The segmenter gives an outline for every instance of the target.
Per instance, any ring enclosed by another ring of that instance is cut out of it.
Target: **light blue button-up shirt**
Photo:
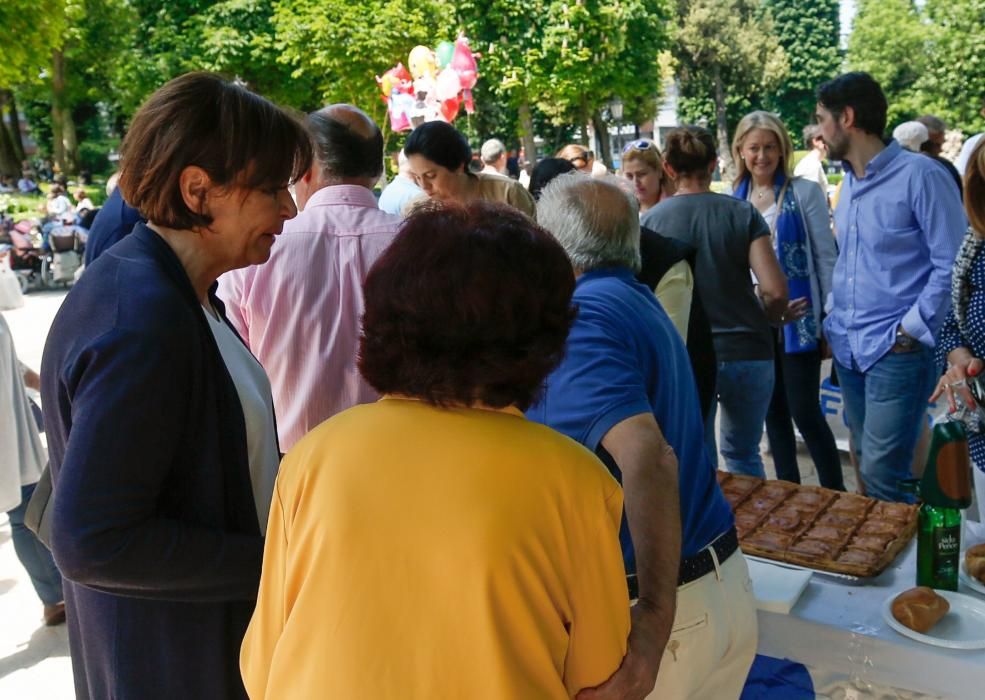
[[[951,268],[968,224],[955,185],[945,169],[928,157],[903,150],[895,140],[866,165],[864,177],[858,179],[846,161],[846,173],[834,219],[840,250],[833,274],[832,290],[826,305],[825,333],[837,361],[845,366],[866,371],[893,348],[898,325],[925,346],[931,347],[950,307]]]

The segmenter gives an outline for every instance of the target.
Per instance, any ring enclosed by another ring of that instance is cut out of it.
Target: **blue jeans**
[[[711,414],[706,424],[706,446],[713,464],[718,465],[718,452],[714,432],[716,408],[720,408],[722,414],[720,426],[721,453],[728,471],[734,473],[765,477],[765,471],[760,452],[760,442],[763,434],[764,424],[774,387],[775,371],[773,360],[740,360],[718,363],[716,394],[718,399],[717,405],[713,403]]]
[[[22,499],[20,505],[8,512],[11,528],[11,533],[16,555],[28,574],[39,597],[45,605],[52,605],[63,600],[61,575],[54,562],[50,552],[24,524],[24,518],[30,498],[34,491],[36,484],[22,486]]]
[[[915,446],[927,408],[927,401],[934,387],[935,375],[932,349],[921,346],[918,350],[904,353],[888,353],[865,372],[844,366],[835,359],[835,364],[843,396],[846,419],[851,433],[867,495],[882,500],[912,503],[913,497],[899,489],[899,480],[910,478]]]

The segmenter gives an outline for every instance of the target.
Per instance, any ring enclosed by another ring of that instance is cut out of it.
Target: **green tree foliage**
[[[21,171],[20,141],[16,114],[11,113],[10,105],[14,104],[15,89],[25,85],[38,85],[43,79],[46,69],[50,66],[52,47],[60,44],[65,25],[64,0],[3,0],[0,4],[0,44],[3,48],[0,57],[0,174],[18,176]],[[8,112],[8,123],[4,123],[4,112]]]
[[[924,113],[933,113],[947,120],[951,126],[972,133],[985,127],[985,119],[979,114],[985,94],[985,0],[926,0],[921,9],[911,0],[861,0],[849,41],[848,64],[851,69],[868,71],[881,85],[889,101],[888,122],[890,128]]]
[[[747,103],[751,106],[763,103],[765,96],[777,88],[788,73],[787,57],[774,32],[772,17],[759,0],[678,0],[678,26],[674,51],[678,64],[682,93],[685,98],[711,98],[714,102],[713,122],[716,128],[720,155],[725,164],[726,178],[731,175],[730,132],[735,118],[729,118],[728,111],[729,104]]]
[[[132,115],[147,96],[170,79],[188,71],[203,67],[201,56],[203,48],[200,34],[190,30],[197,16],[207,12],[216,0],[125,0],[136,16],[124,55],[106,56],[114,65],[114,82],[117,105],[123,115]]]
[[[42,73],[49,65],[52,46],[57,45],[65,25],[64,0],[3,0],[0,4],[0,44],[3,48],[0,63],[0,86],[10,88],[37,81]]]
[[[473,40],[474,48],[483,52],[480,69],[494,96],[518,111],[521,133],[530,137],[526,147],[531,152],[532,134],[538,111],[563,132],[568,132],[567,124],[602,124],[600,117],[603,106],[616,96],[624,100],[627,120],[651,118],[662,86],[658,55],[668,44],[669,3],[665,0],[570,0],[461,0],[456,6],[462,26]]]
[[[775,93],[767,97],[767,106],[780,114],[796,143],[804,126],[811,122],[815,107],[815,89],[821,83],[837,75],[843,58],[839,49],[839,0],[767,0],[766,5],[773,17],[775,33],[788,58],[789,72]]]
[[[985,118],[980,111],[985,105],[985,0],[927,0],[923,10],[932,27],[926,52],[926,68],[914,83],[915,103],[921,113],[932,113],[945,119],[951,128],[957,128],[968,134],[985,131]]]
[[[199,68],[237,77],[256,91],[278,102],[309,111],[319,106],[311,80],[302,77],[292,78],[290,68],[283,62],[278,61],[279,52],[276,45],[275,28],[273,24],[274,5],[266,0],[221,0],[191,19],[186,25],[186,31],[197,37],[194,60]]]
[[[406,64],[409,51],[419,44],[432,46],[441,38],[454,38],[455,23],[452,5],[442,0],[369,0],[357,3],[346,0],[278,0],[274,5],[273,22],[275,33],[273,44],[281,62],[291,69],[291,76],[301,86],[311,86],[306,92],[293,94],[289,102],[300,107],[345,101],[360,106],[382,125],[387,114],[375,79],[399,60]]]
[[[915,88],[916,81],[927,68],[926,48],[929,28],[923,24],[916,6],[913,0],[859,0],[848,45],[847,64],[849,69],[868,72],[879,82],[889,101],[888,128],[917,114],[919,101]]]

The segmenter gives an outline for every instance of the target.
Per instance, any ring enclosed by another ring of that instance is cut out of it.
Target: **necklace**
[[[754,190],[754,193],[757,199],[760,200],[764,199],[768,193],[772,193],[772,187],[762,189],[758,190]]]

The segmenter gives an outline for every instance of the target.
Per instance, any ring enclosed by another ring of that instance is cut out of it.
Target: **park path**
[[[75,698],[69,654],[67,627],[63,625],[53,628],[44,627],[41,617],[42,607],[25,572],[16,558],[6,516],[0,512],[0,697],[4,700],[71,700]],[[64,291],[32,292],[25,297],[25,307],[3,313],[14,337],[19,359],[32,368],[39,369],[45,340],[51,322],[65,295]]]

